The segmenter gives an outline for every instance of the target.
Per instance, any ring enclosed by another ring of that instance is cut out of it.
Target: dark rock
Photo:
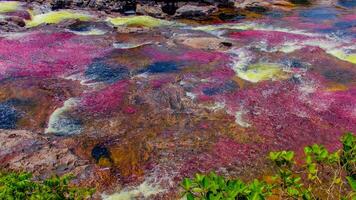
[[[337,82],[339,83],[343,83],[343,84],[351,82],[355,80],[356,74],[351,71],[347,70],[340,69],[336,69],[334,70],[330,70],[326,71],[323,73],[324,77],[331,81]]]
[[[62,9],[66,8],[71,5],[71,2],[73,1],[69,0],[54,0],[51,2],[51,6],[53,10]]]
[[[305,4],[303,5],[310,4],[310,1],[308,0],[290,0],[291,3],[298,4],[303,4],[301,5]]]
[[[26,25],[26,24],[24,20],[20,17],[12,16],[14,17],[10,17],[6,18],[6,20],[12,22],[21,27],[27,26]]]
[[[239,14],[231,14],[221,13],[218,15],[219,19],[226,21],[232,21],[236,20],[245,19],[246,17],[245,15]]]
[[[122,13],[129,14],[134,14],[136,13],[137,3],[136,5],[136,0],[126,0],[122,7]]]
[[[21,27],[27,26],[26,25],[25,21],[20,17],[12,16],[11,17],[7,17],[6,20],[15,24]]]
[[[229,42],[221,42],[220,44],[225,47],[232,47],[233,44]]]
[[[19,113],[11,106],[5,103],[0,103],[0,129],[14,129],[19,118]]]
[[[142,73],[146,72],[153,73],[166,73],[175,72],[179,70],[179,69],[178,65],[174,62],[157,62],[150,65],[145,69],[141,71]]]
[[[221,7],[229,7],[233,6],[233,0],[203,0],[203,2],[208,3],[212,5],[215,5]]]
[[[344,7],[351,8],[352,8],[356,7],[356,1],[354,0],[339,0],[338,3],[340,5]]]
[[[92,157],[97,161],[99,161],[99,159],[103,157],[108,158],[110,158],[110,153],[108,149],[104,146],[100,145],[96,145],[92,150],[91,153]]]
[[[121,66],[111,66],[104,61],[102,60],[97,60],[89,66],[87,70],[85,72],[85,76],[88,77],[92,81],[101,82],[112,83],[129,77],[129,70]]]
[[[203,93],[206,95],[211,96],[220,94],[225,93],[229,93],[233,92],[239,88],[238,84],[236,82],[232,81],[229,81],[218,87],[211,87],[203,89]]]
[[[176,12],[178,8],[177,4],[173,2],[169,2],[165,4],[162,7],[162,11],[167,14],[170,15],[174,15]]]

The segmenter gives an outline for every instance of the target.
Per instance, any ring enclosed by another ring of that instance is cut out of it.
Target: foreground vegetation
[[[227,179],[212,172],[206,175],[200,174],[196,174],[194,179],[186,178],[182,181],[181,186],[184,191],[183,195],[189,200],[225,200],[246,199],[250,200],[277,199],[303,199],[307,200],[328,199],[334,200],[337,199],[345,200],[347,199],[356,200],[356,137],[351,133],[347,133],[341,138],[342,148],[335,152],[331,153],[322,145],[315,144],[304,148],[304,164],[297,164],[295,161],[295,153],[292,151],[286,151],[270,152],[268,158],[275,166],[275,173],[269,180],[260,180],[256,179],[248,183],[246,183],[239,179]]]
[[[93,189],[82,188],[73,186],[69,186],[69,182],[74,177],[70,175],[65,175],[61,177],[55,176],[51,178],[47,179],[43,181],[34,181],[32,175],[29,173],[18,173],[12,172],[10,173],[0,173],[0,200],[72,200],[76,199],[80,200],[89,198],[94,192]]]

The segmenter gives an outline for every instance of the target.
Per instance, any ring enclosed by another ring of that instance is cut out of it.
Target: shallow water
[[[72,14],[70,10],[41,15],[29,11],[33,18],[26,21],[29,30],[19,33],[0,33],[0,128],[12,130],[25,129],[57,141],[61,141],[81,159],[89,160],[90,170],[96,172],[109,168],[108,177],[96,178],[86,171],[81,171],[82,179],[93,179],[103,186],[99,190],[106,199],[148,198],[167,199],[176,197],[175,188],[181,178],[199,172],[214,170],[226,175],[247,177],[261,175],[260,169],[269,169],[265,162],[265,156],[268,151],[280,149],[292,149],[300,153],[303,146],[314,143],[322,143],[332,150],[340,146],[338,139],[343,132],[356,130],[356,14],[353,4],[342,0],[339,6],[313,6],[297,8],[290,12],[272,12],[256,18],[232,18],[228,21],[207,25],[191,25],[180,22],[160,20],[148,17],[133,17],[105,18],[87,12]],[[56,26],[62,19],[77,18],[83,21],[69,26]],[[26,12],[26,8],[10,7]],[[42,21],[53,25],[42,26]],[[118,30],[113,30],[110,26],[118,26]]]

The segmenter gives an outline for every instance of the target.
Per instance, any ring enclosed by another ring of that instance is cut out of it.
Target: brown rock
[[[188,5],[190,4],[180,7],[176,12],[175,17],[178,18],[200,19],[205,19],[210,16],[213,12],[217,11],[217,8],[214,6],[202,6]]]
[[[227,47],[223,44],[227,43],[222,39],[217,38],[213,37],[188,37],[182,36],[174,39],[175,42],[178,43],[188,46],[192,48],[198,49],[213,50],[226,49]]]
[[[122,176],[127,177],[132,176],[139,177],[144,175],[144,165],[150,157],[150,153],[152,150],[148,145],[144,143],[143,138],[132,139],[133,142],[121,143],[110,148],[111,156],[114,166],[118,168]]]
[[[286,0],[270,0],[266,1],[256,0],[235,0],[234,3],[235,8],[246,10],[259,13],[266,12],[264,11],[275,9],[285,10],[289,10],[293,5],[293,4]]]
[[[157,18],[163,18],[167,16],[162,10],[161,6],[160,5],[156,5],[150,6],[152,5],[146,5],[138,4],[136,9],[136,13],[138,14],[147,15]]]

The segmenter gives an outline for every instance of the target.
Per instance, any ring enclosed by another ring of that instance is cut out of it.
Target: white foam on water
[[[88,36],[103,35],[107,33],[107,31],[99,29],[94,28],[92,29],[91,29],[87,31],[78,31],[66,30],[69,32],[73,33],[77,35]]]
[[[272,31],[276,31],[280,32],[296,34],[315,37],[321,35],[314,33],[310,33],[304,30],[297,30],[286,28],[276,27],[266,24],[261,24],[253,22],[245,22],[243,23],[232,23],[216,25],[208,25],[193,27],[190,29],[194,30],[198,30],[207,32],[213,34],[223,30],[251,30]]]
[[[119,192],[110,195],[102,194],[102,196],[103,200],[133,200],[142,197],[146,199],[153,195],[156,195],[160,193],[166,191],[159,186],[160,185],[150,183],[147,181],[142,182],[139,186],[126,188]]]
[[[123,43],[115,42],[114,44],[113,42],[113,47],[117,49],[130,49],[140,47],[146,45],[152,44],[154,42],[146,42],[138,44],[127,43]]]
[[[234,73],[239,73],[242,71],[240,70],[245,70],[248,65],[250,64],[253,59],[253,54],[250,52],[245,48],[236,48],[229,51],[230,54],[233,55],[233,60],[232,69],[236,72]]]
[[[75,107],[77,106],[79,100],[74,98],[69,98],[71,99],[66,100],[63,105],[62,107],[58,108],[50,115],[49,119],[48,126],[45,130],[45,133],[55,133],[61,134],[65,133],[69,135],[76,134],[80,133],[80,128],[76,125],[72,125],[69,123],[64,123],[64,125],[61,124],[67,120],[66,113],[71,110]]]
[[[215,102],[214,105],[209,107],[210,110],[216,111],[225,109],[226,105],[225,102]]]
[[[197,95],[193,93],[189,92],[186,92],[186,96],[193,100],[197,98],[196,97]]]
[[[247,111],[242,109],[242,110],[237,111],[234,116],[235,116],[235,122],[242,127],[246,128],[251,127],[251,124],[247,122],[244,118],[244,115],[248,114],[247,113]]]

